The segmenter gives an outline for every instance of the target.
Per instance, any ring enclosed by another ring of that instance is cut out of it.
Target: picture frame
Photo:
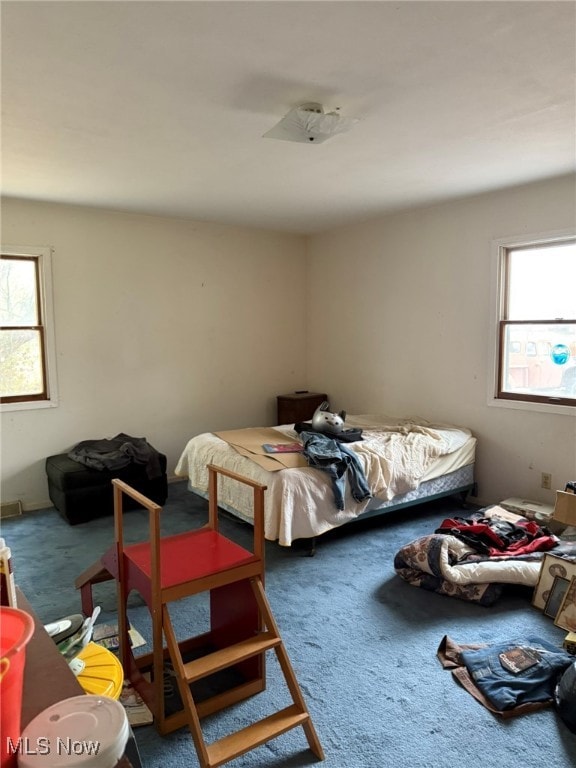
[[[548,599],[556,577],[560,577],[569,581],[576,575],[576,562],[571,561],[548,552],[544,555],[537,583],[534,590],[532,598],[532,605],[540,610],[544,611]]]
[[[576,576],[572,576],[554,623],[557,626],[569,632],[576,632]]]
[[[544,607],[544,615],[545,615],[555,620],[562,604],[565,595],[570,583],[569,579],[558,576],[554,578],[554,580]]]

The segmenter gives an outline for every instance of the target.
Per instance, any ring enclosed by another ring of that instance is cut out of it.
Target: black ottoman
[[[168,491],[166,470],[167,460],[166,455],[158,454],[162,474],[152,479],[148,478],[145,464],[132,463],[121,469],[113,471],[92,469],[69,458],[66,453],[47,457],[46,464],[50,499],[62,516],[72,525],[88,521],[98,517],[113,514],[113,488],[111,482],[112,478],[119,478],[157,504],[161,505],[165,503]],[[124,508],[133,509],[140,506],[126,495],[124,501]]]

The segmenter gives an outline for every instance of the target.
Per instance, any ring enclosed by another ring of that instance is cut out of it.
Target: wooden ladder
[[[263,621],[263,629],[252,637],[188,662],[184,661],[169,615],[167,605],[163,606],[162,622],[169,654],[174,669],[187,723],[193,739],[201,768],[213,768],[222,765],[296,727],[302,726],[310,748],[319,760],[324,760],[324,754],[290,661],[269,605],[261,578],[257,576],[250,579],[250,584]],[[294,704],[210,744],[205,741],[200,720],[203,713],[202,703],[196,704],[190,687],[192,683],[252,658],[274,649]]]
[[[298,726],[302,726],[310,748],[317,758],[324,759],[324,754],[265,594],[264,497],[266,486],[215,465],[208,465],[209,479],[208,521],[205,525],[180,533],[162,536],[160,521],[162,508],[119,479],[113,479],[115,515],[115,544],[76,581],[82,591],[83,605],[91,601],[91,586],[112,576],[117,582],[119,649],[125,679],[130,680],[152,712],[156,728],[161,736],[187,725],[190,730],[201,768],[219,766]],[[206,744],[200,720],[262,692],[266,686],[266,651],[275,650],[293,704],[211,744]],[[218,520],[218,475],[222,475],[254,489],[254,521],[252,546],[246,548],[221,533]],[[184,639],[177,638],[170,615],[169,604],[206,592],[209,602],[209,631]],[[152,653],[135,656],[129,640],[128,597],[133,589],[139,593],[149,609],[152,623]],[[123,506],[123,496],[128,496],[148,510],[149,526],[143,541],[128,543],[125,539]],[[180,696],[179,709],[175,711],[164,695],[166,661],[171,663]]]

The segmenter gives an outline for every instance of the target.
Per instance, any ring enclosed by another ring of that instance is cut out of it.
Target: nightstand
[[[277,424],[291,424],[306,421],[311,419],[317,407],[329,398],[326,394],[316,393],[305,391],[290,393],[277,396]]]

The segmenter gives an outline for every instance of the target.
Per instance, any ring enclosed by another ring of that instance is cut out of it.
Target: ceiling
[[[575,171],[576,3],[551,0],[420,1],[307,0],[296,2],[231,0],[179,1],[26,2],[2,0],[2,187],[5,196],[94,206],[309,234],[402,209],[569,173]],[[262,138],[290,109],[306,101],[360,120],[350,131],[317,145]]]

